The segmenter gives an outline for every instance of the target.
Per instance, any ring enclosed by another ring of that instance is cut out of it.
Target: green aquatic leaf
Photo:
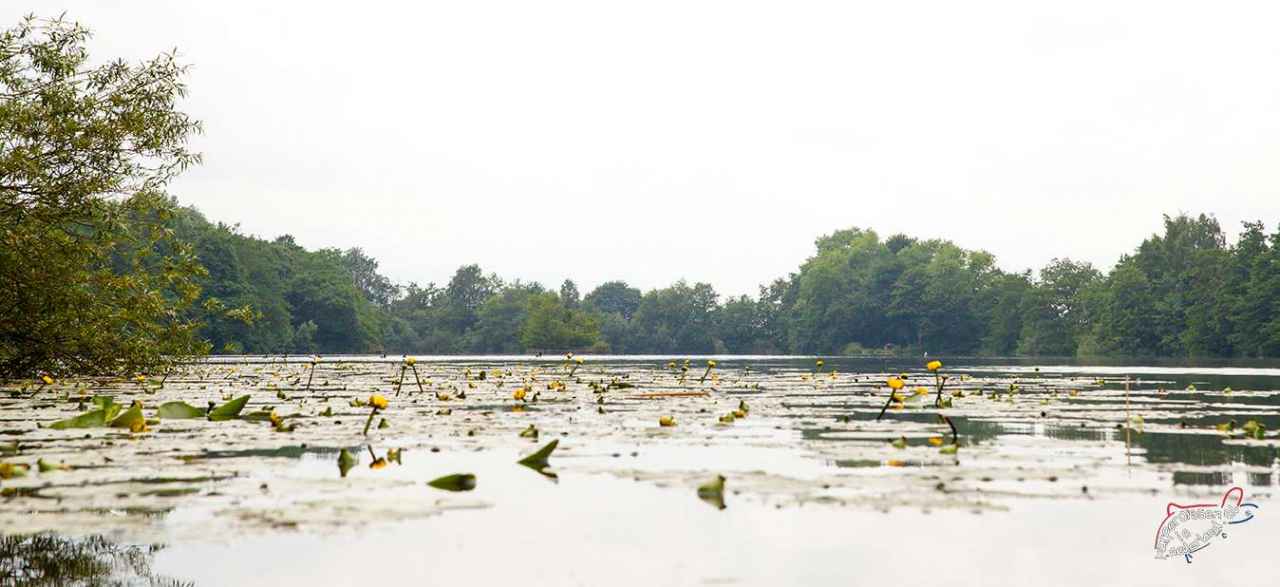
[[[133,431],[141,431],[145,430],[145,418],[142,412],[142,403],[135,401],[128,410],[121,414],[110,422],[109,426],[113,428],[127,428]]]
[[[37,460],[37,466],[40,473],[45,473],[59,471],[67,471],[72,470],[70,466],[64,463],[60,463],[56,464],[47,462],[42,458]]]
[[[1264,438],[1266,429],[1265,425],[1255,420],[1248,420],[1241,428],[1246,437],[1260,440]]]
[[[93,397],[91,401],[92,404],[105,411],[109,411],[114,406],[115,406],[113,397],[107,396],[99,395]]]
[[[723,494],[725,485],[726,478],[722,475],[717,475],[715,478],[701,485],[697,488],[697,492],[700,497],[703,497]]]
[[[697,489],[697,494],[700,499],[718,509],[725,509],[724,495],[725,477],[718,474],[715,478],[701,485]]]
[[[340,450],[338,461],[338,465],[341,477],[345,478],[349,471],[358,464],[358,458],[346,449],[344,448]]]
[[[273,413],[271,410],[259,410],[257,411],[251,412],[240,417],[240,419],[250,422],[271,422]]]
[[[249,400],[251,396],[245,395],[234,399],[215,408],[208,413],[208,419],[211,421],[223,421],[235,419],[243,409]]]
[[[530,424],[527,428],[523,430],[519,433],[519,437],[524,438],[531,438],[536,440],[538,438],[539,432],[534,425]]]
[[[106,411],[102,409],[87,412],[75,417],[55,422],[47,426],[51,429],[60,430],[68,429],[104,427],[107,423],[107,415]]]
[[[903,449],[907,447],[907,441],[905,437],[901,437],[894,440],[890,443],[894,448]]]
[[[469,491],[474,489],[476,485],[476,476],[473,474],[454,474],[438,478],[429,482],[428,485],[435,488],[448,491]]]
[[[189,419],[206,417],[205,410],[190,405],[181,401],[172,401],[159,405],[157,414],[160,419]]]
[[[558,446],[558,439],[554,439],[537,451],[517,461],[518,464],[538,470],[544,469],[549,466],[548,458]]]
[[[950,445],[941,446],[939,450],[940,454],[949,455],[953,455],[957,454],[959,446],[951,443]]]
[[[16,463],[0,463],[0,479],[10,479],[20,477],[25,477],[30,467],[29,465]]]

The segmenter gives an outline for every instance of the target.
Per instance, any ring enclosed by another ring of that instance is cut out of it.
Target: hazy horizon
[[[443,283],[462,264],[552,287],[571,277],[583,292],[614,278],[648,290],[682,279],[712,283],[723,296],[746,293],[799,267],[820,235],[853,226],[948,241],[993,253],[1005,271],[1037,270],[1055,256],[1087,261],[1104,270],[1160,227],[1162,214],[1213,213],[1231,238],[1245,220],[1280,221],[1280,181],[1273,164],[1280,151],[1280,80],[1267,74],[1280,52],[1280,38],[1268,31],[1280,6],[1254,1],[1246,9],[1205,11],[1193,4],[1081,2],[1065,7],[1035,7],[1016,2],[868,4],[800,3],[656,2],[637,7],[593,2],[326,5],[291,2],[194,4],[57,1],[0,9],[9,24],[28,12],[77,20],[94,30],[93,59],[143,59],[175,47],[191,69],[185,110],[207,125],[194,144],[206,161],[177,180],[169,191],[208,216],[267,239],[290,233],[306,248],[361,246],[395,282]]]

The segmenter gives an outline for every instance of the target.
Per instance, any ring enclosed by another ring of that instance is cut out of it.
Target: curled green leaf
[[[428,485],[435,488],[448,491],[469,491],[474,489],[476,485],[476,476],[473,474],[454,474],[438,478],[429,482]]]
[[[205,410],[190,405],[181,401],[172,401],[160,405],[158,408],[158,417],[162,419],[192,419],[205,417]]]
[[[237,418],[249,400],[250,396],[245,395],[234,399],[215,408],[208,413],[208,419],[211,421],[224,421]]]

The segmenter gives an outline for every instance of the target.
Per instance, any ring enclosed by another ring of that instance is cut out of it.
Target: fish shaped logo
[[[1244,490],[1238,487],[1232,487],[1224,495],[1220,504],[1204,504],[1184,505],[1169,503],[1166,509],[1166,515],[1155,535],[1155,558],[1162,559],[1179,556],[1184,557],[1187,563],[1191,563],[1193,554],[1207,547],[1216,538],[1227,538],[1226,526],[1243,523],[1253,519],[1257,504],[1244,502]]]

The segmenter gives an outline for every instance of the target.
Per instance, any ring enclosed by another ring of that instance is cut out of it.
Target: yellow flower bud
[[[939,370],[942,366],[942,362],[939,360],[934,360],[927,363],[926,368],[930,371],[935,371]]]
[[[377,409],[386,409],[389,404],[388,400],[383,396],[379,394],[375,394],[369,397],[368,403]]]

